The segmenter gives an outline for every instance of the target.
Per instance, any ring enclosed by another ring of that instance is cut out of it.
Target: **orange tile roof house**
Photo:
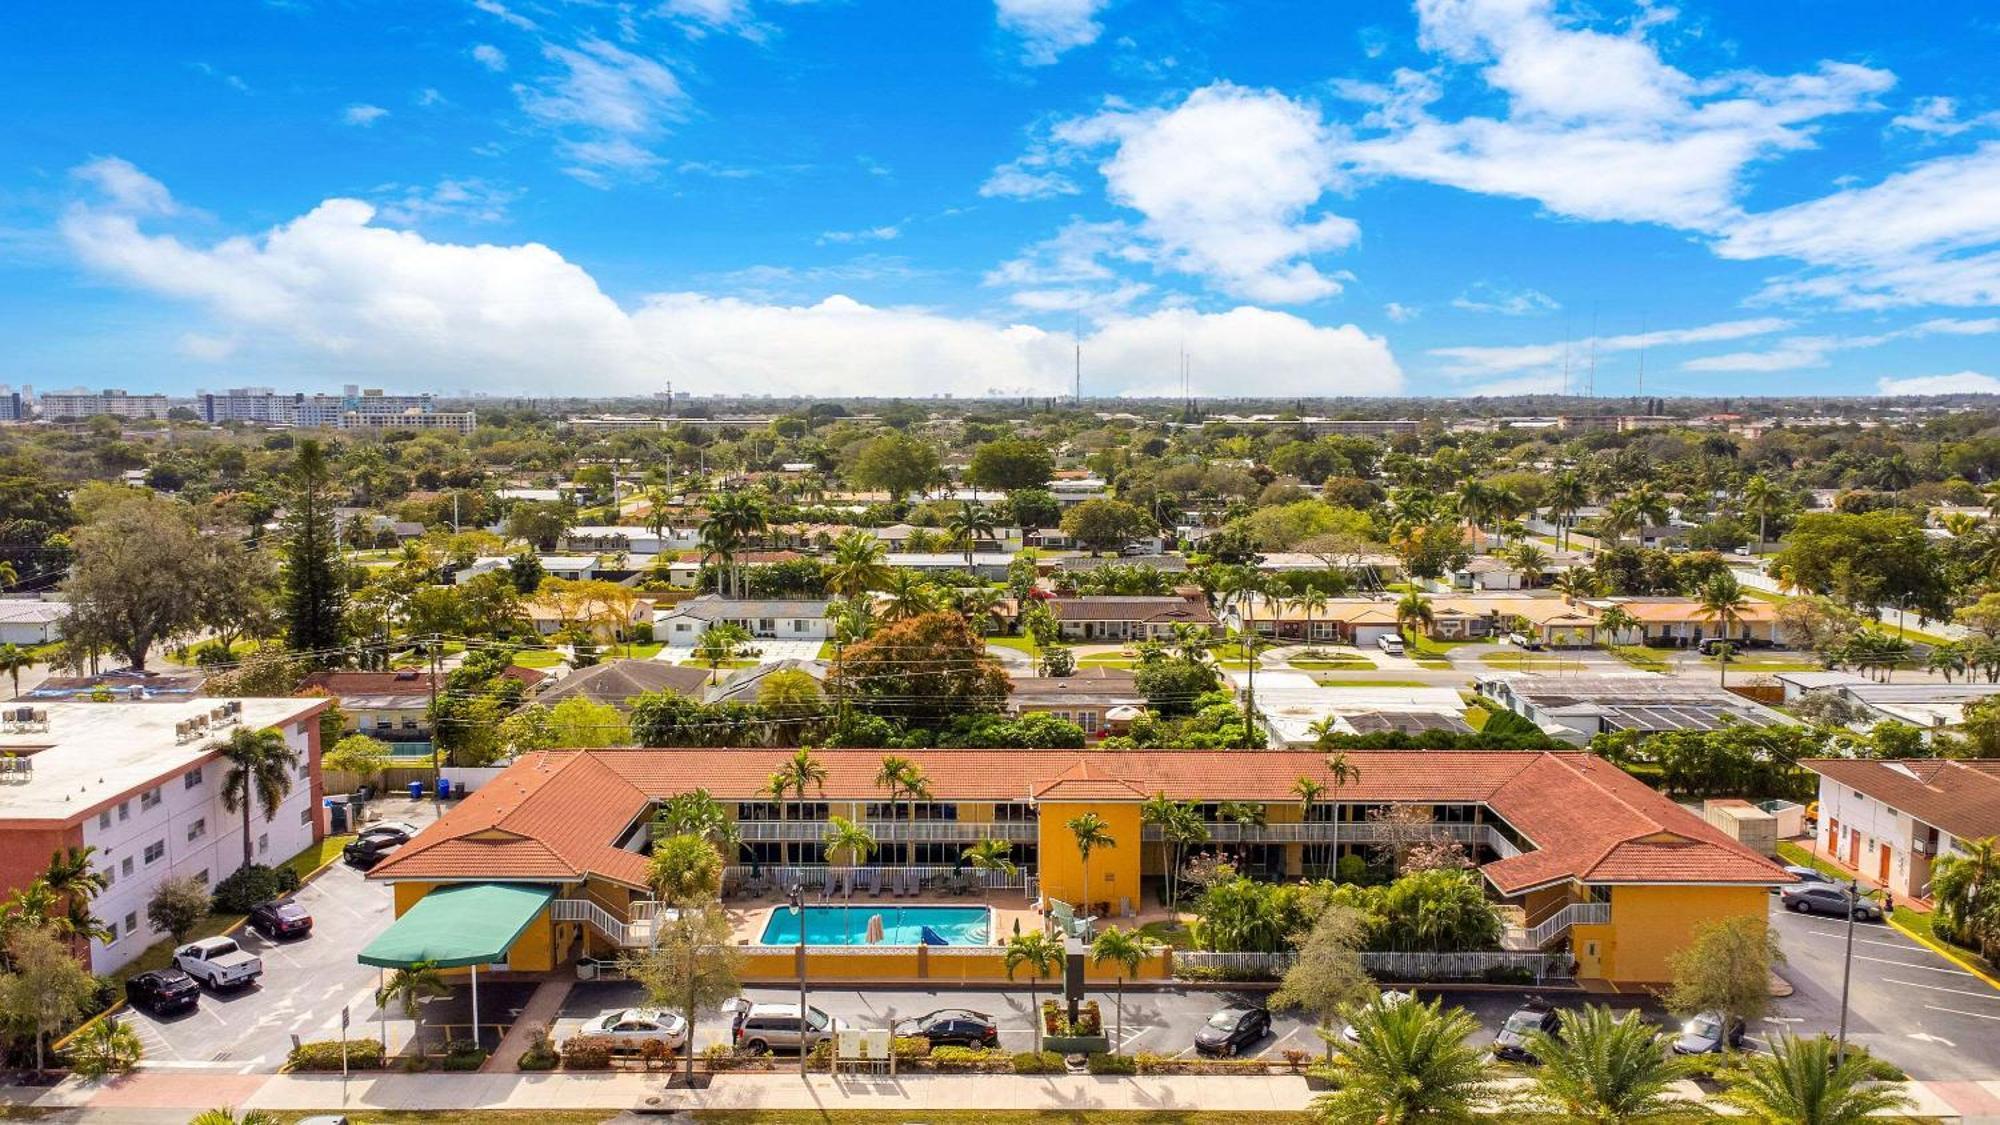
[[[1198,591],[1194,596],[1095,595],[1051,598],[1043,602],[1054,614],[1065,638],[1086,641],[1121,641],[1171,638],[1176,625],[1191,625],[1216,632],[1219,623]]]
[[[928,777],[931,794],[919,814],[906,804],[893,816],[876,781],[882,750],[815,750],[826,784],[781,811],[764,791],[784,752],[766,749],[626,749],[540,752],[524,756],[371,872],[371,878],[409,885],[417,895],[437,884],[471,881],[551,882],[602,907],[648,897],[645,850],[654,806],[675,794],[703,788],[733,811],[748,859],[733,878],[763,864],[806,873],[826,863],[819,840],[830,815],[855,818],[884,843],[871,868],[947,868],[976,839],[1010,840],[1016,861],[1046,898],[1138,901],[1140,880],[1158,875],[1157,833],[1141,824],[1138,806],[1157,793],[1208,808],[1215,840],[1238,854],[1248,870],[1294,879],[1339,849],[1364,850],[1388,839],[1368,810],[1412,804],[1432,810],[1437,833],[1460,841],[1497,899],[1521,909],[1534,948],[1567,942],[1583,975],[1621,981],[1664,981],[1667,959],[1700,921],[1735,913],[1764,914],[1767,888],[1790,880],[1777,866],[1607,762],[1579,753],[1350,751],[1358,776],[1307,814],[1292,793],[1296,779],[1326,772],[1319,752],[1245,751],[905,750]],[[1119,839],[1091,858],[1089,891],[1081,886],[1065,821],[1083,811],[1099,812]],[[1216,802],[1262,803],[1267,823],[1246,826],[1213,814]],[[591,944],[586,926],[568,939]]]

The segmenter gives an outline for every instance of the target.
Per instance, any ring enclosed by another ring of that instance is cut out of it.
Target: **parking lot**
[[[2000,994],[1981,980],[1885,924],[1856,923],[1848,1028],[1849,1039],[1904,1067],[1914,1077],[1936,1080],[1984,1079],[2000,1071]],[[1778,972],[1796,991],[1776,1005],[1768,1025],[1804,1033],[1834,1030],[1838,1025],[1846,923],[1827,916],[1801,916],[1778,909],[1774,899],[1772,919],[1788,961]]]

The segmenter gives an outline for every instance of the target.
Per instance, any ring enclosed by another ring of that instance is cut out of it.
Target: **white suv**
[[[847,1027],[844,1022],[815,1007],[808,1006],[802,1033],[798,1005],[794,1003],[761,1003],[739,998],[728,1002],[723,1009],[732,1016],[731,1042],[738,1049],[759,1054],[775,1049],[809,1050],[822,1040]]]

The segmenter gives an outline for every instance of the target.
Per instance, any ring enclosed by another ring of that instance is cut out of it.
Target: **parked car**
[[[1415,999],[1412,994],[1396,990],[1389,990],[1382,993],[1380,997],[1380,1003],[1385,1007],[1395,1007]],[[1343,1030],[1343,1039],[1350,1044],[1359,1042],[1359,1034],[1351,1024]]]
[[[822,1040],[848,1027],[844,1022],[815,1007],[808,1006],[802,1022],[798,1004],[753,1002],[739,998],[726,1003],[724,1011],[731,1015],[731,1041],[738,1049],[758,1053],[779,1049],[791,1051],[809,1050]]]
[[[192,942],[177,949],[173,959],[174,966],[214,990],[242,987],[255,983],[262,974],[263,966],[260,958],[241,949],[237,942],[227,937],[215,937]]]
[[[1820,884],[1833,885],[1835,881],[1815,868],[1801,865],[1788,865],[1782,869],[1797,880],[1798,885],[1807,885]],[[1771,892],[1775,894],[1783,890],[1783,886],[1774,886]]]
[[[1378,637],[1377,643],[1380,650],[1386,654],[1399,657],[1405,655],[1405,646],[1401,637],[1391,634]]]
[[[1216,1012],[1194,1036],[1194,1047],[1198,1053],[1225,1056],[1233,1056],[1267,1036],[1272,1028],[1270,1014],[1265,1008],[1246,1005],[1231,1005]]]
[[[363,871],[370,870],[388,855],[407,842],[407,838],[393,835],[361,836],[345,845],[342,852],[343,860],[351,866]]]
[[[198,1007],[200,987],[192,977],[178,968],[166,968],[139,973],[128,979],[125,986],[126,1000],[132,1007],[159,1016],[168,1016],[193,1011]]]
[[[998,1025],[989,1015],[965,1009],[944,1009],[899,1022],[894,1029],[897,1036],[920,1036],[927,1039],[933,1046],[958,1045],[969,1047],[990,1047],[998,1042]]]
[[[588,1021],[582,1026],[581,1035],[609,1039],[614,1050],[636,1050],[651,1042],[662,1042],[670,1049],[678,1049],[686,1043],[687,1025],[683,1017],[667,1010],[654,1008],[632,1008],[612,1012]]]
[[[1803,914],[1823,913],[1844,917],[1851,907],[1855,919],[1879,922],[1884,917],[1879,903],[1864,897],[1852,899],[1849,889],[1831,881],[1817,883],[1797,884],[1780,888],[1780,901],[1783,906]]]
[[[1533,636],[1519,632],[1510,632],[1505,639],[1511,644],[1528,651],[1539,651],[1542,647],[1541,642]]]
[[[357,834],[357,839],[365,839],[373,837],[393,837],[399,842],[405,842],[419,833],[419,828],[405,821],[381,821],[362,827]]]
[[[314,920],[304,908],[289,900],[273,900],[255,905],[248,914],[248,924],[265,938],[274,940],[310,936]]]
[[[1527,1043],[1530,1034],[1538,1030],[1553,1035],[1559,1034],[1560,1024],[1558,1013],[1541,1001],[1531,1001],[1510,1014],[1495,1039],[1491,1050],[1497,1059],[1535,1064],[1540,1062],[1528,1048]]]
[[[1693,1017],[1684,1024],[1681,1035],[1672,1043],[1672,1051],[1677,1054],[1688,1055],[1718,1053],[1722,1050],[1722,1031],[1723,1019],[1720,1013],[1704,1012]],[[1746,1024],[1738,1019],[1730,1023],[1729,1043],[1731,1047],[1742,1047],[1747,1031]]]

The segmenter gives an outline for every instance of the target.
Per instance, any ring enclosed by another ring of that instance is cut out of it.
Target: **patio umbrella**
[[[883,917],[878,913],[871,916],[867,925],[865,937],[868,944],[879,944],[884,940],[885,932]]]

